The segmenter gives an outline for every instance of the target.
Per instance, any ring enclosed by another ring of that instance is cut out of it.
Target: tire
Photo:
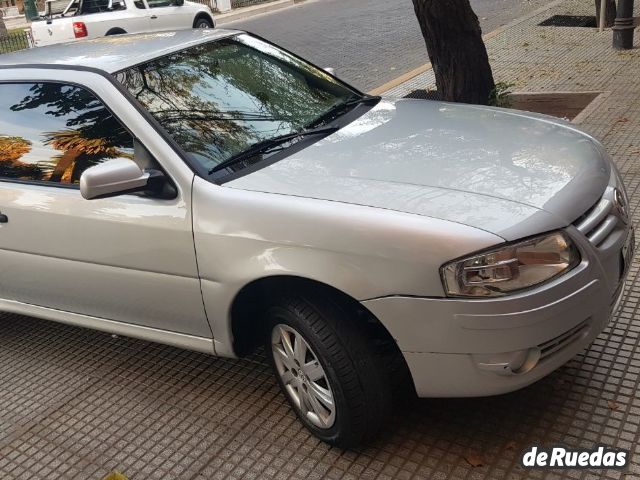
[[[281,388],[301,422],[316,436],[327,443],[343,448],[353,447],[373,437],[389,418],[392,404],[391,385],[384,366],[367,339],[366,332],[357,325],[346,311],[326,297],[305,294],[285,297],[267,311],[268,327],[266,351]],[[302,355],[306,347],[303,362]]]
[[[194,23],[194,28],[199,29],[208,29],[213,28],[213,25],[210,20],[209,20],[205,18],[198,18]]]
[[[106,33],[105,37],[106,36],[110,36],[126,34],[127,33],[123,30],[118,28],[115,28]]]

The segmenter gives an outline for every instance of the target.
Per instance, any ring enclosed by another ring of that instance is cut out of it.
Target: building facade
[[[24,11],[24,1],[22,0],[0,0],[0,8],[4,9],[5,16],[9,13],[8,11],[11,7],[15,7],[18,8],[19,13],[23,13]]]

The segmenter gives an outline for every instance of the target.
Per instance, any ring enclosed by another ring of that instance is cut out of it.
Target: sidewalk
[[[388,430],[373,443],[355,451],[343,452],[321,443],[304,430],[287,405],[261,356],[242,361],[227,360],[13,315],[0,315],[0,477],[10,479],[68,478],[99,479],[116,469],[133,479],[158,479],[273,478],[292,479],[345,478],[358,479],[424,478],[465,480],[576,479],[629,479],[640,478],[640,261],[634,260],[619,313],[591,347],[549,377],[517,393],[490,398],[449,400],[417,400],[398,412]],[[486,41],[496,81],[515,83],[518,91],[611,91],[599,107],[583,117],[581,126],[601,139],[620,167],[629,190],[633,219],[638,226],[640,213],[640,48],[618,54],[611,49],[611,32],[598,33],[589,28],[537,27],[538,23],[554,14],[591,15],[594,0],[567,0],[490,36]],[[598,444],[631,450],[630,465],[624,470],[524,470],[520,465],[521,451],[533,444],[592,448]],[[432,72],[426,71],[394,87],[387,94],[402,96],[433,85]]]
[[[516,21],[500,31],[485,36],[485,41],[496,82],[514,83],[513,91],[542,92],[565,91],[577,92],[592,91],[611,92],[601,110],[595,111],[583,119],[582,126],[605,143],[612,155],[616,156],[620,167],[624,167],[630,158],[623,158],[625,152],[640,161],[640,119],[640,30],[636,30],[633,50],[617,52],[611,48],[611,32],[608,28],[602,34],[591,28],[559,27],[541,27],[536,24],[554,15],[594,15],[593,2],[582,0],[566,0],[553,7],[531,16],[523,21]],[[388,96],[403,97],[419,89],[436,90],[433,70],[429,69],[381,93]],[[636,147],[621,145],[632,131],[636,133]],[[640,15],[640,5],[636,5],[636,15]]]

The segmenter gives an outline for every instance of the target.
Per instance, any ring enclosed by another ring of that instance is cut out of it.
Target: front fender
[[[216,343],[218,353],[223,355],[231,353],[230,305],[242,287],[259,278],[278,275],[296,276],[313,280],[329,285],[360,301],[390,295],[403,295],[440,297],[444,295],[438,267],[449,260],[503,242],[502,238],[478,229],[446,221],[388,210],[328,201],[249,191],[215,185],[196,176],[193,191],[194,238],[205,305]]]

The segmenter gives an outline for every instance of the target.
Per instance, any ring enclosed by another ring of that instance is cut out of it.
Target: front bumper
[[[494,395],[520,389],[538,380],[564,364],[593,341],[606,326],[622,294],[626,272],[620,258],[623,249],[633,237],[630,229],[624,229],[610,239],[605,249],[595,247],[573,227],[567,229],[583,255],[581,264],[565,275],[537,288],[515,295],[491,299],[467,299],[388,297],[364,301],[364,305],[385,325],[400,347],[410,369],[418,395],[424,397],[456,397]]]

